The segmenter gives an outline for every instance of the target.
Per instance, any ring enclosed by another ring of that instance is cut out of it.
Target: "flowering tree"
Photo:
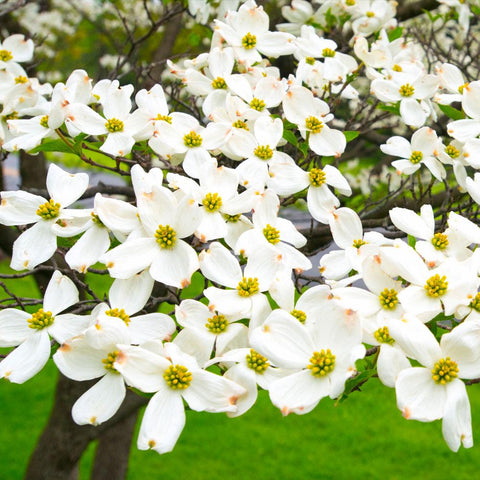
[[[254,406],[260,386],[284,415],[309,413],[323,398],[342,400],[374,377],[396,392],[397,405],[405,418],[428,422],[441,419],[444,439],[452,450],[474,445],[467,386],[480,381],[480,269],[478,211],[480,200],[480,86],[479,3],[448,0],[401,3],[385,0],[342,0],[273,2],[257,5],[254,1],[106,2],[92,0],[80,6],[66,1],[47,5],[15,1],[3,8],[7,27],[23,31],[37,15],[40,62],[33,73],[34,40],[11,30],[0,45],[2,156],[19,155],[23,168],[22,189],[0,193],[1,248],[9,254],[12,272],[0,276],[3,280],[35,276],[44,298],[21,298],[3,281],[0,303],[0,378],[23,384],[40,371],[51,356],[61,373],[53,413],[30,463],[26,478],[73,478],[79,458],[90,441],[100,438],[93,477],[122,478],[137,410],[146,404],[136,447],[164,453],[172,450],[185,425],[185,408],[237,416]],[[77,67],[60,83],[61,72],[48,65],[60,33],[50,29],[53,15],[68,19],[72,34],[96,26],[110,44],[101,58],[98,80]],[[287,216],[296,207],[311,221],[300,229]],[[109,280],[106,296],[90,282],[96,275]],[[198,56],[178,55],[171,61],[175,48],[197,48]],[[105,172],[100,183],[90,181],[91,168]],[[125,439],[112,455],[108,448],[112,437]],[[190,42],[186,47],[176,34],[183,28]]]

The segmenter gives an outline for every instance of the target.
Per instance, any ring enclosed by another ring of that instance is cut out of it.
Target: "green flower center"
[[[441,278],[439,274],[436,274],[428,279],[424,287],[426,292],[427,296],[435,298],[442,296],[446,293],[448,286],[448,281],[446,281],[446,277],[444,274]]]
[[[334,57],[336,53],[335,51],[329,48],[325,48],[324,50],[323,48],[322,55],[324,57]]]
[[[367,10],[366,15],[369,18],[373,18],[375,15],[376,14],[372,11],[368,11]]]
[[[259,283],[257,277],[253,278],[249,277],[249,278],[244,277],[239,283],[237,287],[237,291],[239,296],[244,297],[249,297],[259,292]]]
[[[123,308],[121,309],[116,308],[105,311],[105,314],[108,316],[115,317],[119,318],[124,321],[124,323],[128,326],[130,322],[130,318]]]
[[[37,330],[41,330],[52,325],[54,321],[54,318],[49,310],[45,312],[41,307],[37,312],[33,313],[31,318],[27,320],[29,328],[35,329]]]
[[[23,84],[28,82],[28,78],[25,76],[20,75],[15,78],[15,83],[18,84]]]
[[[9,114],[5,115],[2,117],[4,120],[5,121],[17,119],[19,118],[19,113],[16,111],[14,111]]]
[[[479,312],[480,312],[480,292],[476,294],[476,295],[470,303],[470,305],[469,306]]]
[[[56,203],[51,199],[43,204],[39,206],[36,212],[37,215],[46,220],[56,219],[59,215],[59,211],[61,207],[60,203]]]
[[[301,323],[305,323],[307,316],[305,312],[300,310],[295,309],[290,312],[290,314],[293,316]]]
[[[115,369],[114,364],[117,359],[119,354],[119,353],[118,349],[114,351],[109,353],[106,358],[102,359],[102,363],[104,364],[105,371],[106,370],[111,373],[115,373],[118,374],[119,372]]]
[[[168,225],[164,226],[160,224],[154,235],[157,242],[161,248],[173,248],[176,242],[176,232]]]
[[[443,385],[452,381],[458,376],[458,366],[456,362],[450,359],[450,357],[445,357],[447,358],[441,359],[437,362],[432,370],[432,377],[435,383]]]
[[[320,133],[323,128],[324,125],[322,121],[320,121],[317,117],[311,116],[306,118],[305,123],[306,128],[310,131],[310,132],[315,134]]]
[[[0,60],[5,62],[9,61],[13,59],[13,56],[11,52],[7,50],[3,49],[1,50],[0,51]]]
[[[323,349],[319,352],[314,352],[310,360],[310,363],[307,367],[311,372],[312,375],[316,377],[323,377],[327,375],[333,371],[335,364],[335,355],[333,355],[330,349],[325,350]]]
[[[319,187],[323,185],[325,183],[326,179],[326,174],[319,168],[312,168],[309,172],[309,180],[311,185],[315,187]]]
[[[222,200],[218,193],[207,193],[203,200],[202,199],[202,203],[208,212],[212,213],[219,210],[221,208],[222,204]]]
[[[158,114],[156,118],[154,119],[157,120],[164,121],[170,124],[172,123],[172,119],[171,116],[167,115]]]
[[[436,233],[433,237],[431,241],[436,250],[443,250],[447,248],[449,244],[448,236],[446,234],[442,233]]]
[[[183,137],[184,145],[189,148],[201,147],[203,141],[202,137],[194,131],[191,131],[191,132],[187,134]]]
[[[241,216],[241,214],[234,215],[224,214],[223,216],[226,222],[231,223],[237,223],[239,220]]]
[[[192,380],[192,373],[184,366],[176,364],[175,366],[171,365],[164,371],[163,377],[170,388],[174,390],[183,390],[189,387]]]
[[[209,317],[205,326],[209,331],[215,334],[219,334],[223,332],[227,329],[229,323],[225,316],[223,315],[214,315],[214,316],[210,318]]]
[[[362,246],[366,244],[366,242],[362,239],[357,239],[353,241],[352,246],[357,249],[358,249]]]
[[[272,158],[273,156],[273,150],[268,146],[270,145],[262,145],[264,146],[259,146],[253,151],[254,155],[261,159],[266,161]]]
[[[385,326],[380,328],[374,332],[374,336],[376,340],[380,343],[385,343],[391,345],[393,345],[395,341],[394,340],[391,336],[390,336],[388,327]]]
[[[254,350],[252,348],[247,356],[246,355],[247,367],[255,371],[256,373],[263,374],[270,364],[267,359],[267,358],[263,356]]]
[[[315,58],[313,57],[305,57],[305,62],[310,65],[314,65],[315,63]]]
[[[423,158],[423,153],[420,151],[412,151],[411,155],[409,159],[412,164],[418,164]]]
[[[105,128],[111,133],[118,132],[122,132],[124,129],[124,125],[123,121],[120,120],[115,118],[111,118],[110,120],[109,118],[105,124]]]
[[[280,234],[279,230],[269,224],[267,224],[263,231],[264,236],[268,242],[274,245],[280,242]]]
[[[246,122],[241,120],[237,120],[231,125],[235,128],[238,128],[243,129],[249,131],[249,130],[248,126]]]
[[[392,70],[398,72],[402,72],[403,70],[401,66],[397,64],[395,64],[392,68]]]
[[[101,220],[98,215],[97,215],[93,212],[91,212],[91,218],[92,220],[95,224],[100,226],[104,226],[103,222]]]
[[[391,310],[395,309],[397,304],[398,304],[398,300],[397,291],[394,289],[390,289],[386,288],[380,293],[379,297],[379,301],[382,307],[387,310]]]
[[[450,144],[445,148],[445,152],[453,159],[458,158],[460,155],[460,150],[458,149],[454,146]]]
[[[356,2],[354,1],[356,0],[345,0],[345,4],[348,6],[354,6]]]
[[[246,50],[252,49],[256,46],[257,40],[256,41],[256,36],[248,32],[242,39],[242,45]]]
[[[213,80],[211,84],[212,88],[217,89],[227,89],[227,85],[223,77],[218,77],[217,78]]]
[[[415,90],[413,86],[407,83],[407,84],[402,85],[399,89],[399,92],[402,97],[410,97],[414,94]]]
[[[264,101],[258,98],[253,98],[249,104],[251,108],[255,110],[260,112],[263,111],[266,105]]]
[[[49,118],[49,116],[48,115],[44,115],[40,120],[40,125],[45,128],[49,128],[48,122]]]
[[[461,94],[463,94],[464,89],[469,85],[469,82],[467,82],[464,84],[459,86],[458,88],[458,92]]]

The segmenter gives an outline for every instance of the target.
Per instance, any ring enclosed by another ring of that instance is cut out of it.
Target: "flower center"
[[[13,59],[13,56],[11,52],[7,50],[3,49],[4,50],[0,50],[0,60],[5,62],[9,61]]]
[[[49,116],[48,115],[44,115],[40,120],[40,125],[45,128],[49,128],[48,122],[49,118]]]
[[[262,145],[264,146],[259,146],[253,151],[254,155],[261,159],[266,161],[272,158],[273,156],[273,151],[270,147],[269,145]]]
[[[115,317],[119,318],[124,321],[124,323],[128,326],[130,322],[130,317],[126,313],[124,309],[123,308],[121,309],[116,308],[105,311],[105,314],[108,316]]]
[[[480,312],[480,292],[476,294],[476,295],[471,302],[469,306],[479,312]]]
[[[392,70],[398,72],[402,72],[403,70],[401,66],[397,64],[395,64],[392,68]]]
[[[208,212],[212,213],[219,210],[221,208],[222,204],[222,200],[218,193],[207,193],[202,202]]]
[[[311,116],[306,118],[305,123],[306,128],[310,131],[310,132],[315,134],[320,133],[323,128],[323,122],[321,121],[317,118],[313,116]]]
[[[274,245],[280,242],[280,234],[279,230],[269,224],[267,224],[263,231],[264,236],[268,242]]]
[[[295,309],[290,312],[290,314],[293,316],[301,323],[305,323],[307,316],[305,312],[300,310]]]
[[[315,58],[313,57],[305,57],[305,62],[310,65],[314,65],[315,63]]]
[[[356,2],[354,1],[356,0],[345,0],[345,4],[348,6],[354,6]]]
[[[260,112],[263,111],[266,105],[264,101],[258,98],[253,98],[250,103],[249,106],[253,109]]]
[[[223,216],[226,222],[231,223],[237,223],[239,220],[241,216],[241,214],[234,215],[224,214]]]
[[[170,388],[174,390],[180,390],[185,389],[189,387],[192,380],[192,373],[184,366],[176,364],[175,366],[171,365],[164,371],[163,377]]]
[[[29,328],[35,329],[37,330],[41,330],[52,325],[54,321],[54,318],[49,310],[45,312],[41,307],[37,312],[33,313],[31,318],[27,320]]]
[[[257,277],[253,278],[249,277],[249,278],[244,277],[239,283],[237,287],[237,291],[239,296],[244,297],[249,297],[259,292],[259,283]]]
[[[172,123],[172,119],[171,116],[167,115],[163,115],[159,113],[155,119],[155,120],[159,120],[164,121],[170,124]]]
[[[91,212],[91,219],[95,224],[100,226],[104,226],[103,222],[101,221],[100,217],[93,212]]]
[[[469,82],[468,82],[464,83],[465,84],[459,86],[458,88],[458,92],[461,94],[463,94],[464,89],[469,85]]]
[[[413,151],[409,159],[412,164],[418,164],[423,158],[423,153],[420,151]]]
[[[56,219],[59,215],[59,211],[61,207],[60,203],[56,203],[51,199],[43,204],[39,206],[36,212],[37,215],[46,220]]]
[[[9,114],[2,116],[2,117],[5,121],[17,119],[19,118],[19,113],[16,111],[14,111]]]
[[[223,77],[218,77],[217,78],[213,80],[211,84],[212,88],[217,89],[227,89],[227,85]]]
[[[312,375],[316,377],[323,377],[327,375],[333,371],[335,364],[335,355],[333,355],[330,349],[325,350],[323,349],[319,352],[314,352],[310,360],[310,363],[307,367],[311,372]]]
[[[374,336],[376,340],[380,343],[385,343],[391,345],[395,342],[393,338],[390,336],[388,327],[385,326],[380,328],[374,332]]]
[[[398,300],[397,291],[394,289],[390,289],[386,288],[380,293],[379,297],[379,301],[382,307],[387,310],[391,310],[395,309],[397,304],[398,304]]]
[[[453,159],[458,158],[460,155],[460,150],[458,149],[454,146],[450,144],[445,148],[445,152]]]
[[[458,376],[458,366],[456,362],[450,359],[450,357],[445,357],[447,358],[441,359],[437,362],[432,370],[432,377],[435,383],[443,385],[452,381]]]
[[[319,187],[323,185],[325,182],[326,178],[326,174],[319,168],[312,168],[309,172],[309,180],[311,185],[315,187]]]
[[[433,237],[431,241],[436,250],[443,250],[447,248],[449,244],[449,241],[447,235],[443,233],[436,233]]]
[[[402,85],[399,89],[399,92],[401,96],[406,97],[410,97],[414,94],[415,90],[413,86],[407,83],[407,84]]]
[[[359,248],[367,243],[362,239],[357,239],[353,241],[352,246],[357,249],[361,249]]]
[[[428,279],[424,287],[427,295],[434,298],[442,296],[446,293],[448,286],[448,282],[445,275],[441,277],[438,273]]]
[[[249,129],[246,122],[241,120],[237,120],[237,121],[232,124],[232,125],[234,128],[238,128],[243,129],[248,131]]]
[[[203,141],[202,137],[194,131],[191,131],[191,132],[187,134],[183,137],[184,145],[189,148],[201,147]]]
[[[109,353],[106,358],[102,359],[102,363],[104,364],[105,371],[106,370],[111,373],[115,373],[118,374],[119,372],[115,369],[114,364],[117,359],[119,354],[119,353],[118,349],[114,351]]]
[[[263,356],[254,350],[252,348],[246,358],[248,368],[253,369],[256,373],[263,374],[270,364],[267,359],[267,358]]]
[[[109,118],[105,124],[105,128],[111,133],[118,132],[122,132],[124,129],[124,125],[123,121],[120,120],[115,118],[111,118],[110,120]]]
[[[334,57],[336,53],[335,51],[329,48],[325,48],[324,50],[323,48],[322,55],[324,57]]]
[[[376,14],[372,11],[367,11],[366,14],[367,17],[370,18],[374,17],[375,15]]]
[[[168,225],[164,226],[160,224],[154,235],[157,242],[161,248],[173,248],[176,242],[176,232]]]
[[[22,84],[27,83],[28,79],[26,76],[25,76],[20,75],[15,78],[15,83],[18,84]]]
[[[245,49],[249,50],[252,49],[256,46],[257,40],[256,41],[256,36],[248,32],[242,39],[242,45]]]
[[[227,329],[229,323],[225,316],[223,315],[214,315],[214,316],[210,318],[209,317],[205,326],[209,331],[215,334],[219,334],[223,332]]]

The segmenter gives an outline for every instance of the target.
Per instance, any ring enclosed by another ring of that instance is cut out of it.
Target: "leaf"
[[[381,103],[376,107],[381,110],[387,111],[394,114],[395,115],[400,116],[400,102],[395,103],[397,104],[392,105],[388,105]]]
[[[62,140],[58,139],[54,140],[49,140],[44,142],[30,151],[34,154],[41,152],[57,152],[72,153],[72,149],[65,144]]]
[[[306,157],[308,152],[308,143],[306,142],[302,142],[298,147],[301,152],[303,153],[304,157]]]
[[[283,138],[289,143],[295,146],[296,147],[298,147],[298,141],[295,135],[292,131],[288,130],[284,130],[283,134]]]
[[[345,131],[343,132],[346,138],[346,141],[349,142],[358,137],[359,133],[358,131]]]
[[[441,111],[449,118],[453,120],[460,120],[465,118],[465,114],[460,110],[454,108],[449,105],[440,105],[441,104],[438,105]]]
[[[355,376],[348,379],[345,383],[345,388],[343,394],[338,398],[337,402],[341,403],[342,402],[347,399],[349,394],[356,390],[360,390],[361,385],[365,383],[376,373],[376,369],[371,369],[362,372]]]
[[[388,38],[389,42],[392,42],[397,39],[401,37],[403,33],[403,28],[401,27],[396,27],[395,29],[391,30],[388,34]]]
[[[410,235],[408,235],[408,245],[413,248],[415,247],[416,243],[416,238],[414,236]]]

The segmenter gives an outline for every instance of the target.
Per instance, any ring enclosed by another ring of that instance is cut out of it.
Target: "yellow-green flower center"
[[[469,85],[469,82],[468,82],[464,83],[465,84],[459,86],[458,88],[458,92],[461,94],[463,94],[464,89]]]
[[[306,129],[315,134],[320,133],[323,128],[324,123],[317,118],[318,117],[311,116],[306,118],[305,123]]]
[[[257,40],[256,41],[256,36],[248,32],[242,39],[242,45],[246,50],[252,49],[256,46]]]
[[[479,312],[480,312],[480,292],[476,294],[476,295],[473,299],[470,304],[470,307],[474,309]]]
[[[310,65],[314,65],[315,61],[315,58],[313,57],[305,57],[305,62]]]
[[[111,118],[110,120],[109,118],[105,124],[105,127],[110,133],[121,132],[124,130],[124,125],[123,121],[120,120],[115,118]]]
[[[191,131],[191,132],[183,136],[184,145],[189,148],[201,147],[203,141],[202,137],[194,131]]]
[[[250,103],[249,106],[253,109],[260,112],[263,111],[266,105],[264,101],[261,99],[257,98],[253,98]]]
[[[19,113],[16,111],[14,111],[9,114],[2,116],[3,120],[5,121],[18,119],[19,117]]]
[[[100,226],[104,226],[103,222],[101,221],[100,217],[93,212],[91,212],[91,218],[94,223]]]
[[[415,90],[413,86],[407,83],[407,84],[402,85],[399,89],[399,92],[401,96],[406,97],[410,97],[414,94]]]
[[[18,84],[22,84],[27,83],[28,79],[26,76],[20,75],[15,78],[15,83]]]
[[[325,183],[326,179],[326,174],[319,168],[312,168],[309,172],[309,180],[311,185],[315,187],[319,187],[323,185]]]
[[[366,15],[369,18],[373,18],[375,15],[376,14],[372,11],[368,11],[367,10]]]
[[[244,297],[249,297],[259,292],[259,283],[257,277],[253,278],[249,277],[249,278],[244,277],[239,283],[237,287],[237,291],[239,296]]]
[[[249,130],[248,126],[246,122],[241,120],[237,120],[231,125],[235,128],[238,128],[243,129],[249,131]]]
[[[49,116],[48,115],[44,115],[40,120],[40,125],[45,128],[49,128],[48,122],[49,118]]]
[[[379,301],[382,307],[387,310],[391,310],[395,309],[397,304],[398,304],[398,300],[397,291],[394,289],[390,289],[386,288],[380,293],[379,297]]]
[[[305,312],[300,310],[295,309],[290,312],[290,314],[293,316],[301,323],[305,323],[307,316]]]
[[[189,387],[192,380],[192,373],[184,366],[176,364],[175,366],[171,365],[164,371],[163,377],[170,388],[176,390],[183,390]]]
[[[56,203],[51,199],[37,208],[36,214],[45,220],[51,220],[57,218],[59,215],[59,211],[61,207],[60,203]]]
[[[114,364],[117,359],[119,354],[119,350],[116,350],[109,353],[106,358],[102,359],[102,363],[104,364],[105,371],[106,370],[111,373],[115,373],[118,374],[119,372],[115,369]]]
[[[273,151],[270,147],[269,145],[262,145],[264,146],[259,146],[253,151],[254,155],[262,160],[266,161],[272,158],[273,156]]]
[[[252,348],[246,358],[248,368],[253,369],[256,373],[263,374],[270,364],[267,359],[267,358],[263,356],[254,350]]]
[[[455,361],[451,360],[449,356],[436,362],[434,367],[431,372],[433,380],[438,384],[444,385],[454,380],[458,375],[459,370],[458,365]]]
[[[126,325],[129,325],[130,321],[130,318],[123,308],[121,309],[116,308],[105,311],[105,314],[108,316],[120,318],[122,320],[123,320]]]
[[[357,249],[358,249],[362,246],[366,244],[366,242],[362,239],[357,239],[353,241],[352,246]]]
[[[205,326],[209,331],[215,334],[219,334],[223,332],[227,329],[229,323],[225,316],[223,315],[214,315],[214,316],[210,318],[209,317]]]
[[[348,6],[354,6],[356,4],[355,0],[345,0],[345,4]]]
[[[275,244],[279,243],[280,239],[280,231],[274,227],[269,224],[267,224],[263,231],[264,236],[268,242],[275,245]]]
[[[164,226],[160,224],[154,235],[157,242],[161,248],[171,248],[175,246],[176,240],[176,232],[168,225]]]
[[[1,50],[0,51],[0,60],[5,62],[9,61],[13,59],[13,56],[11,52],[7,50],[3,49]]]
[[[33,313],[31,318],[27,320],[29,328],[35,329],[37,330],[41,330],[52,325],[54,321],[54,318],[49,310],[45,312],[41,307],[37,312]]]
[[[164,121],[170,124],[172,123],[172,119],[171,116],[167,115],[158,114],[156,118],[154,119],[157,120]]]
[[[395,341],[394,340],[391,336],[390,336],[388,327],[385,326],[380,328],[374,332],[374,336],[376,340],[380,343],[385,343],[391,345],[393,345]]]
[[[217,78],[213,80],[211,84],[212,88],[217,89],[227,89],[227,85],[223,77],[218,77]]]
[[[223,216],[226,222],[231,223],[237,223],[239,220],[241,216],[241,214],[234,215],[224,214]]]
[[[435,274],[435,275],[429,278],[424,286],[427,296],[435,298],[442,296],[446,293],[448,286],[448,282],[444,274],[441,278],[439,274]]]
[[[413,151],[409,159],[412,164],[418,164],[423,158],[423,153],[420,151]]]
[[[449,241],[447,235],[443,233],[436,233],[433,237],[431,241],[436,250],[443,250],[447,248],[449,244]]]
[[[398,72],[402,72],[403,70],[401,66],[397,64],[395,64],[392,68],[392,70]]]
[[[335,51],[329,48],[325,48],[324,50],[323,48],[322,55],[324,57],[334,57],[336,53]]]
[[[450,144],[451,145],[446,146],[445,151],[452,159],[458,158],[460,155],[460,150],[458,149],[454,146]]]
[[[323,377],[327,375],[333,371],[335,365],[335,361],[336,357],[332,353],[330,349],[325,350],[323,349],[319,352],[314,352],[310,360],[310,363],[307,367],[311,372],[312,375],[316,377]]]
[[[222,199],[219,195],[218,193],[207,193],[203,200],[202,199],[202,203],[208,212],[212,213],[219,210],[221,208],[222,204]]]

